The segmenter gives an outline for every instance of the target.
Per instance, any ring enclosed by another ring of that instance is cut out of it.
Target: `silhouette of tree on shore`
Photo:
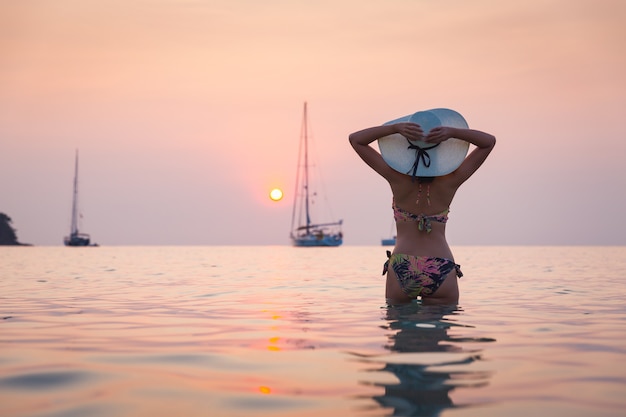
[[[11,225],[12,221],[10,217],[4,213],[0,212],[0,245],[24,245],[19,242],[17,238],[15,229]]]

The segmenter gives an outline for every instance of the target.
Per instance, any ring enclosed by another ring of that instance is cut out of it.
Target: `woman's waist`
[[[415,256],[422,256],[439,257],[452,259],[452,252],[444,236],[413,237],[409,236],[403,236],[399,234],[396,238],[396,243],[393,252]]]

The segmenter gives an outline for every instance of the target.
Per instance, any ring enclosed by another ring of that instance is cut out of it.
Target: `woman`
[[[462,276],[460,266],[456,264],[445,236],[445,225],[452,200],[457,190],[482,164],[495,146],[495,137],[490,134],[464,127],[438,126],[428,130],[417,123],[405,121],[368,128],[349,135],[350,143],[357,153],[370,167],[387,180],[392,190],[394,215],[397,231],[396,244],[393,253],[388,252],[389,260],[385,263],[383,274],[387,273],[386,284],[386,298],[391,304],[407,303],[420,296],[424,304],[458,304],[459,292],[457,278]],[[431,162],[430,150],[449,140],[476,146],[465,158],[466,150],[461,156],[460,165],[445,175],[424,177],[417,168],[423,168],[426,173]],[[394,163],[369,145],[374,141],[394,136],[405,141],[406,152],[415,152],[414,163],[408,170],[399,171],[389,165]],[[427,146],[415,145],[416,141],[425,142]],[[409,120],[420,120],[412,116]]]

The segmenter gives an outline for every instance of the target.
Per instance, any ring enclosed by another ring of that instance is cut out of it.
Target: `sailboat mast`
[[[76,150],[75,161],[75,171],[73,189],[73,197],[72,212],[71,227],[71,231],[70,236],[76,235],[78,232],[77,218],[78,214],[78,154],[78,150]]]
[[[308,136],[307,113],[307,101],[304,104],[303,124],[304,146],[304,177],[305,199],[306,225],[306,229],[307,235],[309,232],[310,221],[309,206],[309,176],[308,153]]]

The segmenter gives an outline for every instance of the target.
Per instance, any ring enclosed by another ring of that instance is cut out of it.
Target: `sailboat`
[[[292,216],[291,232],[290,237],[293,245],[300,247],[334,247],[339,246],[343,243],[342,224],[342,220],[323,223],[316,223],[312,221],[310,207],[312,200],[317,194],[311,191],[309,174],[308,129],[307,103],[305,101],[302,123],[296,180],[296,191],[294,194],[294,200]],[[298,213],[299,220],[296,222],[296,213]]]
[[[73,187],[73,200],[72,207],[71,230],[69,236],[64,237],[64,242],[65,246],[98,246],[95,244],[91,244],[90,237],[88,234],[79,232],[78,227],[78,218],[79,214],[78,205],[78,151],[77,149],[75,159],[75,171]]]

